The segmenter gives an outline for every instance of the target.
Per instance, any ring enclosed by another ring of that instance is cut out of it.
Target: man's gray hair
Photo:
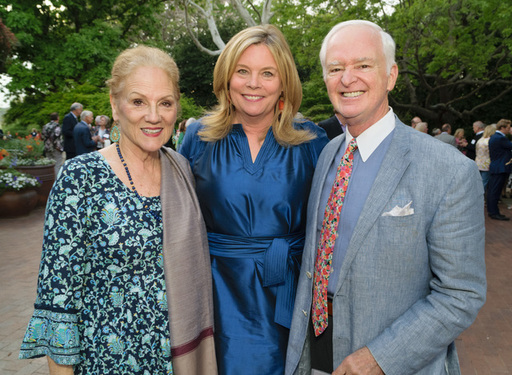
[[[93,115],[92,111],[86,110],[85,110],[81,113],[80,118],[83,121],[87,116],[91,116]]]
[[[485,127],[486,126],[482,121],[478,120],[476,121],[472,124],[478,128],[478,129],[482,129],[482,131]]]
[[[327,73],[326,61],[327,47],[332,37],[342,29],[348,26],[366,26],[370,27],[379,33],[381,37],[383,50],[386,61],[386,68],[387,74],[389,74],[393,65],[395,64],[395,57],[396,45],[392,37],[379,26],[372,22],[364,20],[352,20],[339,23],[332,28],[323,41],[320,52],[320,59],[323,71],[324,81]]]
[[[72,104],[70,108],[70,111],[73,111],[80,108],[83,108],[83,105],[80,103],[76,102]]]

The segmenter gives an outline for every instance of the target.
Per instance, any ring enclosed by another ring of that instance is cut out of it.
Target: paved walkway
[[[14,219],[0,219],[0,374],[4,375],[25,374],[48,375],[46,360],[42,358],[34,360],[18,360],[19,348],[29,318],[32,314],[42,243],[44,211],[39,208],[26,217]],[[487,301],[473,325],[456,340],[461,364],[462,375],[512,375],[512,221],[506,222],[487,220],[486,251],[488,286]],[[512,210],[508,210],[502,205],[501,211],[512,218]],[[512,204],[512,200],[506,200],[508,205]]]

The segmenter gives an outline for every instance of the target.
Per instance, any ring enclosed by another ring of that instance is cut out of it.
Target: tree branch
[[[194,43],[198,48],[202,52],[206,53],[212,56],[220,55],[221,51],[224,49],[225,45],[221,37],[216,25],[215,21],[213,17],[213,9],[212,0],[207,0],[206,5],[208,9],[205,10],[201,7],[192,1],[186,0],[185,3],[185,24],[186,28]],[[196,36],[192,29],[190,25],[189,18],[188,4],[192,5],[195,8],[206,18],[208,26],[209,31],[213,41],[218,48],[218,50],[211,50],[203,46]]]
[[[487,106],[500,99],[512,91],[512,86],[509,81],[508,84],[508,88],[504,90],[498,95],[487,101],[488,102],[481,103],[474,107],[469,111],[464,111],[466,114],[466,112],[470,115],[471,115],[477,110],[486,106]]]
[[[269,24],[272,17],[273,17],[274,13],[274,12],[271,11],[272,0],[265,0],[265,2],[263,6],[263,9],[261,23],[264,24]]]
[[[240,0],[231,0],[231,2],[242,18],[247,24],[249,26],[256,26],[256,23],[248,11],[242,4]],[[249,4],[255,9],[252,3]]]

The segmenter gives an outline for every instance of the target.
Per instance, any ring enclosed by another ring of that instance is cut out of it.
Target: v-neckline
[[[273,149],[277,142],[274,141],[273,134],[271,126],[267,132],[267,133],[263,143],[253,163],[251,152],[249,145],[248,139],[243,129],[241,124],[234,124],[233,126],[238,135],[239,139],[239,143],[241,147],[241,151],[244,168],[251,174],[255,173],[262,168],[269,152]]]

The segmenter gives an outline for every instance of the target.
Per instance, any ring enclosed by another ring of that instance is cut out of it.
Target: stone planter
[[[36,189],[38,195],[38,199],[37,206],[45,206],[50,192],[52,187],[55,180],[54,164],[49,165],[25,166],[16,166],[15,169],[21,172],[23,172],[39,178],[40,183],[41,181],[41,186]]]
[[[38,202],[38,194],[35,189],[26,189],[19,191],[5,191],[0,197],[0,217],[5,218],[12,218],[20,216],[28,215],[36,206]]]

